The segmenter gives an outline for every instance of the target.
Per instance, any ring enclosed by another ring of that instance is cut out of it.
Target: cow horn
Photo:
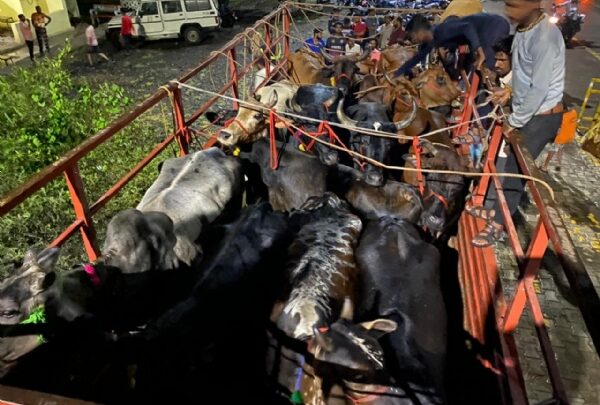
[[[334,57],[332,56],[326,51],[322,48],[320,48],[321,53],[324,58],[328,61],[330,62],[334,62]]]
[[[288,107],[291,111],[298,112],[302,112],[302,107],[296,102],[296,98],[294,97],[292,97],[292,98],[288,100]]]
[[[268,108],[273,108],[278,102],[278,94],[276,90],[273,90],[274,99],[272,103],[269,106],[268,104]]]
[[[435,156],[437,155],[437,150],[433,144],[429,141],[428,140],[423,138],[419,141],[419,145],[425,150],[432,155]]]
[[[353,304],[350,298],[346,297],[344,300],[343,307],[340,316],[341,319],[344,319],[350,321],[353,319],[354,313]]]
[[[334,104],[338,97],[338,93],[336,92],[331,98],[327,100],[323,103],[326,108],[328,108],[332,106]]]
[[[395,86],[396,84],[392,78],[389,75],[387,71],[383,70],[383,75],[385,79],[390,85]]]
[[[336,112],[337,117],[342,124],[348,126],[354,127],[358,126],[358,121],[352,119],[345,114],[343,104],[344,106],[344,100],[343,98],[339,101]]]
[[[415,120],[417,113],[418,107],[416,102],[414,98],[412,98],[412,110],[410,115],[405,119],[401,121],[395,122],[394,123],[395,126],[398,131],[403,129],[407,127]]]

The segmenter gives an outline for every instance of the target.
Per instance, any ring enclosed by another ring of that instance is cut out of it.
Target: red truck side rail
[[[579,306],[597,351],[600,347],[600,325],[597,320],[600,313],[600,301],[556,207],[547,191],[531,181],[527,183],[539,212],[539,218],[529,246],[525,249],[520,244],[501,189],[500,179],[496,177],[483,177],[472,192],[474,204],[482,204],[489,186],[496,187],[506,221],[511,247],[521,270],[514,296],[504,297],[495,255],[493,248],[478,249],[471,246],[471,240],[485,224],[465,214],[460,218],[457,245],[459,252],[459,274],[464,305],[465,330],[483,345],[494,345],[488,330],[491,323],[499,342],[493,358],[481,360],[484,365],[497,371],[504,404],[529,404],[514,337],[525,306],[529,303],[553,389],[553,397],[558,403],[565,404],[567,400],[539,303],[532,284],[544,253],[551,242],[572,288],[579,300]],[[215,95],[188,115],[184,113],[182,92],[176,81],[168,83],[104,129],[91,137],[12,191],[0,198],[0,216],[4,216],[51,181],[64,175],[76,218],[49,245],[60,246],[79,230],[89,260],[94,261],[100,254],[95,234],[93,217],[157,156],[176,140],[180,155],[187,154],[191,140],[190,126],[220,99]],[[168,96],[171,102],[175,128],[125,175],[92,203],[87,200],[84,180],[79,172],[78,162],[100,145],[108,141],[120,131]],[[267,55],[252,56],[248,64],[240,63],[236,50],[249,37],[240,34],[218,51],[179,78],[178,82],[185,83],[207,69],[212,64],[225,60],[229,73],[229,79],[216,93],[223,95],[229,92],[234,98],[240,98],[240,79],[248,75],[257,61],[270,59]],[[261,33],[266,50],[276,46],[283,50],[283,56],[272,69],[268,62],[267,78],[286,68],[290,47],[291,5],[283,5],[255,24],[245,33]],[[518,136],[512,136],[509,143],[524,174],[540,177],[529,153],[522,146]],[[501,123],[496,123],[489,145],[484,172],[492,175],[496,172],[495,161],[503,137]],[[0,397],[10,401],[28,403],[38,394],[40,401],[50,396],[0,386]],[[460,122],[466,123],[470,121],[479,78],[474,74]],[[455,134],[463,134],[469,129],[467,124],[456,129]]]

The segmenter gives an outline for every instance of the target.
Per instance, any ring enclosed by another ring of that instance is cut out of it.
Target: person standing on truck
[[[85,31],[86,39],[88,47],[87,56],[90,66],[93,66],[92,54],[97,54],[101,57],[107,61],[111,62],[111,60],[103,53],[99,51],[98,41],[96,35],[94,27],[91,23],[87,27]]]
[[[53,20],[49,16],[42,12],[40,5],[35,7],[36,12],[31,15],[31,20],[35,29],[41,56],[45,55],[44,54],[44,45],[47,52],[50,52],[48,36],[46,26]]]
[[[34,44],[33,39],[32,26],[31,21],[27,19],[23,14],[19,14],[18,17],[20,21],[18,24],[21,33],[26,44],[28,48],[31,61],[34,62]]]
[[[455,17],[450,17],[433,29],[429,22],[421,16],[416,15],[407,26],[407,32],[412,42],[420,45],[418,53],[397,70],[396,76],[410,73],[413,68],[420,63],[424,62],[426,58],[434,48],[447,48],[451,53],[463,45],[468,45],[471,58],[475,69],[480,69],[485,62],[489,69],[494,69],[494,53],[492,47],[498,40],[508,35],[510,31],[510,25],[504,17],[494,14],[480,13],[461,18]]]
[[[565,76],[565,45],[560,30],[550,22],[542,7],[540,0],[506,0],[506,15],[512,22],[518,24],[512,47],[512,86],[494,91],[493,102],[501,104],[511,99],[512,112],[504,122],[503,132],[509,140],[516,129],[520,134],[522,143],[535,160],[540,154],[546,145],[553,141],[562,123],[563,111],[563,96]],[[492,186],[484,208],[469,206],[466,210],[469,214],[487,220],[487,226],[471,241],[475,247],[487,247],[504,238],[504,217],[501,213],[494,186]],[[524,190],[524,181],[516,178],[504,178],[502,186],[510,214],[514,218]],[[509,150],[504,172],[509,173],[520,173],[515,155]]]
[[[127,13],[131,10],[127,9],[121,9],[121,29],[120,33],[123,43],[124,49],[132,49],[132,39],[134,30],[133,29],[133,23],[131,17]]]

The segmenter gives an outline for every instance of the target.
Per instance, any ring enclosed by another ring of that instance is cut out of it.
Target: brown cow
[[[417,50],[413,47],[392,46],[382,50],[380,59],[376,62],[369,59],[358,63],[357,66],[361,74],[368,74],[372,73],[376,70],[378,72],[392,72],[396,70],[413,57]],[[375,63],[377,63],[377,69],[375,69]]]
[[[442,106],[448,106],[453,104],[461,94],[461,91],[458,87],[451,79],[447,72],[440,65],[434,65],[418,75],[412,82],[419,94],[419,98],[423,106],[429,109]]]

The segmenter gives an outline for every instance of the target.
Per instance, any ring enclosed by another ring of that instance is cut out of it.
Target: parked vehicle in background
[[[130,11],[126,12],[131,16],[134,23],[134,37],[138,37],[144,40],[155,40],[169,38],[181,38],[191,45],[200,43],[208,31],[218,28],[221,24],[222,20],[219,12],[222,7],[218,4],[218,0],[143,0],[128,3]],[[121,27],[121,19],[120,15],[111,19],[107,25],[106,35],[108,40],[119,48],[119,38]],[[231,22],[229,16],[227,22]]]
[[[578,32],[581,31],[581,27],[586,16],[585,14],[579,13],[579,4],[578,0],[569,0],[562,3],[553,3],[552,8],[553,14],[550,18],[551,22],[557,25],[563,36],[566,46],[569,47],[571,41]]]

